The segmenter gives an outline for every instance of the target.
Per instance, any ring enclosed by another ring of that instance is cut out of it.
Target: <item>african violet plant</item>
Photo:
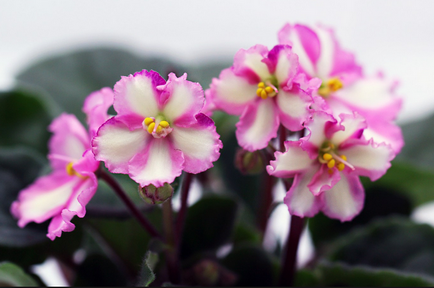
[[[53,257],[61,267],[67,282],[72,285],[199,285],[203,286],[332,285],[433,285],[434,257],[434,230],[429,226],[416,224],[405,218],[418,205],[434,199],[426,189],[434,184],[431,172],[415,168],[404,161],[390,163],[403,150],[406,155],[401,128],[394,123],[403,102],[395,93],[396,83],[381,75],[366,76],[352,53],[341,48],[333,31],[325,27],[286,24],[278,33],[279,44],[269,49],[261,44],[237,51],[232,64],[185,68],[161,59],[144,60],[117,50],[86,51],[47,60],[18,75],[19,88],[1,95],[2,147],[0,151],[2,190],[0,261],[0,282],[10,285],[44,284],[32,271],[31,266]],[[263,248],[263,242],[272,210],[284,202],[291,219],[288,240],[271,251]],[[296,258],[300,237],[305,226],[310,230],[316,254],[305,267],[297,267]],[[282,182],[287,195],[280,199],[275,192]],[[188,202],[191,191],[201,196],[194,204]],[[48,165],[39,154],[47,151],[44,145],[48,139]],[[80,107],[86,116],[87,130],[81,123]],[[77,105],[88,93],[82,108]],[[22,148],[5,148],[17,145]]]

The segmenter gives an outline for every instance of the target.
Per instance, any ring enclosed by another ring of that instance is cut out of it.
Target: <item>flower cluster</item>
[[[278,34],[279,44],[270,49],[260,44],[246,50],[242,49],[235,55],[233,66],[222,71],[218,79],[213,79],[209,89],[204,92],[198,83],[187,81],[187,74],[179,77],[170,72],[166,81],[157,72],[144,70],[128,76],[122,76],[113,89],[105,88],[89,95],[82,110],[87,114],[88,132],[73,115],[63,114],[54,120],[49,129],[53,134],[49,144],[50,152],[48,156],[53,171],[22,191],[10,209],[21,228],[31,221],[39,223],[52,218],[47,235],[50,239],[61,236],[62,231],[72,231],[75,226],[71,222],[72,216],[85,217],[85,206],[96,192],[102,161],[110,172],[128,174],[139,186],[139,191],[148,203],[159,204],[172,196],[174,190],[168,185],[184,172],[196,174],[211,168],[220,155],[222,144],[213,121],[206,113],[218,110],[240,117],[236,127],[236,135],[239,145],[248,152],[238,154],[252,156],[252,152],[267,148],[275,149],[274,160],[266,164],[263,158],[254,160],[248,172],[261,171],[265,165],[269,175],[282,178],[293,178],[292,186],[288,190],[284,200],[291,214],[310,218],[320,211],[332,218],[349,221],[363,209],[364,191],[358,176],[367,176],[374,182],[388,170],[391,161],[404,145],[401,130],[394,122],[403,102],[395,94],[396,83],[388,81],[380,74],[376,76],[365,76],[360,65],[356,63],[354,56],[340,47],[332,30],[322,26],[312,27],[286,24]],[[273,147],[279,130],[282,136],[281,151]],[[112,104],[117,114],[111,117],[106,114]],[[291,141],[286,136],[286,130],[291,131]],[[242,166],[244,158],[236,163]]]
[[[292,186],[288,191],[284,200],[290,213],[302,217],[311,217],[321,211],[329,217],[349,221],[361,211],[364,201],[364,191],[358,176],[368,176],[373,181],[382,176],[390,166],[390,162],[404,145],[401,130],[394,122],[403,102],[394,92],[396,84],[386,81],[382,75],[371,77],[364,76],[361,66],[357,64],[353,55],[340,47],[332,30],[322,26],[312,27],[286,24],[278,33],[279,44],[269,51],[265,46],[257,45],[247,50],[240,50],[235,56],[233,66],[222,71],[218,79],[213,79],[210,89],[206,91],[207,100],[213,103],[209,106],[240,117],[236,132],[239,145],[249,151],[265,148],[277,134],[279,125],[293,132],[301,131],[299,140],[285,141],[285,151],[275,153],[275,158],[266,169],[270,175],[283,178],[294,178]],[[304,130],[309,132],[304,138]]]

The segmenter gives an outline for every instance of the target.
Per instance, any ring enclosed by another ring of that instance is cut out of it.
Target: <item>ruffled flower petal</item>
[[[143,150],[132,158],[129,163],[129,176],[143,187],[152,184],[157,187],[161,187],[166,183],[172,183],[176,177],[180,176],[184,167],[184,159],[182,151],[176,150],[171,143],[164,138],[156,138],[151,140]]]
[[[326,131],[327,136],[335,145],[339,145],[345,141],[349,139],[359,139],[363,133],[364,129],[367,127],[365,119],[360,115],[355,112],[352,114],[340,114],[339,116],[341,120],[338,125],[330,126]]]
[[[300,217],[312,217],[319,212],[322,204],[319,197],[314,196],[308,188],[307,185],[311,180],[316,170],[314,169],[309,169],[304,173],[296,174],[293,182],[292,186],[286,194],[284,201],[288,208],[290,215],[296,215]]]
[[[68,202],[74,190],[82,184],[83,180],[78,177],[70,176],[64,171],[58,171],[40,178],[27,188],[21,191],[18,197],[18,200],[13,203],[11,207],[11,213],[18,219],[18,226],[23,227],[28,223],[31,222],[41,223],[54,216],[60,213]]]
[[[263,60],[268,66],[270,72],[273,73],[281,87],[289,86],[290,89],[292,86],[292,80],[298,72],[298,58],[296,54],[292,52],[291,47],[287,45],[276,45],[268,54],[266,59]]]
[[[325,165],[316,166],[319,168],[315,174],[313,176],[310,183],[307,185],[309,189],[313,194],[314,195],[319,195],[335,186],[340,180],[340,174],[336,168],[332,169],[330,174],[328,167]]]
[[[98,129],[109,117],[107,113],[108,108],[113,105],[114,95],[112,88],[105,87],[98,91],[93,92],[87,97],[84,103],[83,110],[87,117],[87,121],[91,138],[95,136]]]
[[[395,153],[398,154],[401,150],[404,145],[404,140],[401,128],[397,125],[393,123],[389,122],[368,122],[368,128],[364,130],[363,135],[367,140],[372,138],[375,143],[383,143],[389,144]]]
[[[246,78],[236,75],[231,68],[223,70],[220,74],[219,79],[214,78],[210,87],[210,92],[211,98],[216,107],[232,115],[241,115],[247,106],[253,103],[258,97],[256,94],[257,86],[250,84]]]
[[[104,161],[110,172],[115,173],[121,173],[128,174],[128,162],[133,156],[142,151],[152,137],[144,129],[139,129],[131,131],[123,122],[117,120],[117,117],[113,117],[103,124],[98,131],[97,135],[92,142],[92,150],[95,156],[95,160]]]
[[[48,157],[50,160],[51,166],[55,169],[64,169],[69,162],[75,161],[81,158],[86,149],[88,149],[90,145],[88,133],[74,115],[63,113],[50,124],[49,129],[53,134],[49,141],[49,153]]]
[[[312,115],[311,119],[306,122],[305,126],[309,133],[307,137],[308,140],[302,145],[307,145],[311,146],[316,147],[316,151],[320,147],[327,138],[325,132],[330,126],[334,126],[337,122],[334,117],[327,113],[322,111],[314,111]],[[303,150],[311,150],[307,148]]]
[[[204,98],[204,94],[202,88],[199,83],[190,82],[186,80],[187,74],[177,78],[174,73],[170,73],[167,83],[158,89],[162,90],[161,101],[164,106],[162,113],[167,117],[169,122],[178,125],[188,125],[196,122],[194,115],[200,111],[203,107],[205,99]]]
[[[396,117],[402,106],[402,99],[393,94],[396,85],[385,80],[381,77],[372,77],[370,78],[359,78],[350,85],[335,92],[333,98],[338,99],[352,110],[356,111],[367,119],[373,118],[371,122],[380,121],[388,121],[396,119]]]
[[[222,143],[219,139],[219,134],[217,134],[214,122],[207,116],[201,113],[195,116],[197,121],[195,124],[188,127],[175,127],[170,135],[174,148],[182,151],[184,158],[184,171],[196,174],[204,171],[212,167],[213,167],[213,162],[219,158],[220,154],[219,150],[222,148]]]
[[[96,191],[98,183],[96,178],[94,174],[92,174],[78,187],[76,187],[74,192],[65,207],[60,214],[54,217],[50,223],[48,230],[47,237],[53,240],[57,237],[61,237],[62,232],[70,232],[75,229],[75,225],[71,223],[72,218],[77,215],[78,217],[83,218],[85,215],[86,211],[85,207],[94,195]]]
[[[255,105],[251,105],[247,107],[240,118],[240,120],[236,125],[237,129],[236,134],[237,139],[240,146],[249,151],[255,151],[266,147],[272,138],[276,137],[279,124],[279,118],[277,108],[271,98],[266,99],[258,99]]]
[[[160,85],[164,85],[166,82],[157,72],[153,71],[142,70],[141,72],[137,72],[133,75],[126,76],[122,76],[120,80],[114,85],[114,103],[113,105],[118,114],[125,115],[134,114],[132,115],[140,116],[144,119],[146,117],[154,117],[158,114],[160,106],[160,93],[156,87]]]
[[[308,118],[310,114],[309,108],[312,103],[312,97],[307,94],[303,91],[295,84],[292,89],[288,91],[283,90],[279,91],[278,95],[276,96],[277,100],[277,106],[279,110],[279,117],[282,124],[288,129],[292,131],[297,131],[303,129],[303,124]]]
[[[364,190],[357,175],[341,173],[341,180],[331,189],[321,194],[321,199],[323,203],[322,212],[330,218],[338,219],[342,221],[349,221],[359,214],[364,205],[364,196],[365,198]]]
[[[279,151],[275,152],[275,156],[276,160],[271,161],[269,165],[266,167],[268,174],[277,177],[284,178],[288,178],[302,172],[310,167],[315,160],[310,159],[308,154],[300,148],[300,141],[286,141],[285,144],[286,152],[283,153]]]
[[[291,45],[294,53],[298,55],[301,70],[305,73],[309,75],[310,77],[314,77],[316,73],[315,65],[318,60],[320,53],[321,46],[318,38],[316,34],[313,30],[306,26],[297,24],[293,26],[287,23],[278,33],[279,43]]]
[[[346,148],[340,149],[340,153],[346,156],[349,163],[354,166],[358,175],[365,176],[369,177],[373,182],[378,179],[386,173],[387,169],[391,166],[390,162],[395,156],[394,152],[389,145],[387,145],[384,143],[379,144],[375,144],[372,139],[368,141],[363,140],[354,145],[346,145]]]
[[[269,52],[266,46],[261,45],[257,45],[252,47],[247,50],[242,49],[237,52],[234,58],[233,70],[236,75],[241,76],[249,80],[250,84],[255,84],[259,83],[263,79],[267,79],[271,77],[269,69],[266,63],[263,62]]]

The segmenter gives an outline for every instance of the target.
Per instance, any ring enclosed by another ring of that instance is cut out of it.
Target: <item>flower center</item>
[[[69,162],[66,166],[66,170],[68,175],[71,176],[76,176],[80,178],[86,178],[86,176],[82,175],[76,171],[73,167],[74,162]]]
[[[142,124],[144,129],[146,129],[150,135],[151,134],[154,138],[158,138],[165,137],[172,132],[173,128],[171,128],[169,123],[165,120],[164,120],[160,117],[155,118],[153,117],[148,117],[146,118],[145,118]]]
[[[257,96],[261,97],[262,99],[266,99],[269,97],[273,97],[277,95],[278,91],[278,89],[270,82],[263,83],[265,82],[261,82],[259,83],[258,84],[258,88],[256,92]]]
[[[341,80],[337,78],[331,78],[333,79],[329,79],[326,83],[322,83],[319,89],[318,90],[318,94],[322,96],[323,97],[327,97],[333,92],[337,91],[342,88],[343,88],[343,84]]]
[[[331,175],[333,172],[333,168],[335,167],[340,171],[344,170],[347,165],[350,169],[354,170],[354,168],[351,164],[347,162],[347,157],[344,155],[339,155],[334,144],[328,141],[327,141],[321,146],[320,151],[318,158],[319,162],[323,164],[326,164],[329,169],[328,171]]]

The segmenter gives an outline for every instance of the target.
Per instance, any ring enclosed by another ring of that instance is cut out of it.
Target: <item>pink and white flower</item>
[[[270,175],[283,178],[294,177],[293,184],[287,193],[284,201],[288,208],[290,213],[302,217],[312,217],[321,210],[329,217],[347,221],[358,215],[363,207],[364,199],[364,191],[358,176],[368,176],[373,182],[383,175],[390,166],[390,161],[396,156],[389,144],[375,144],[372,139],[368,140],[362,136],[366,126],[365,119],[356,113],[352,114],[341,114],[339,123],[334,117],[327,113],[318,111],[313,113],[312,119],[305,124],[310,133],[298,141],[285,141],[286,152],[275,152],[276,160],[270,162],[266,169]]]
[[[220,155],[222,144],[213,121],[207,116],[200,112],[204,104],[203,90],[200,85],[186,80],[186,74],[178,78],[171,72],[167,83],[157,72],[144,70],[123,78],[114,86],[114,108],[118,114],[104,123],[100,128],[92,144],[96,159],[104,161],[110,172],[127,174],[143,187],[151,184],[158,187],[171,182],[184,171],[196,174],[211,168]]]
[[[278,36],[280,44],[292,45],[293,51],[299,56],[300,68],[307,76],[307,80],[318,76],[322,81],[321,86],[314,92],[315,104],[313,108],[319,110],[324,110],[336,116],[342,113],[351,113],[356,111],[365,118],[368,126],[365,130],[365,137],[372,137],[376,143],[384,142],[391,145],[395,152],[399,153],[404,143],[401,130],[394,122],[402,105],[402,99],[395,95],[396,82],[387,82],[381,74],[375,77],[367,77],[363,76],[361,67],[355,61],[354,55],[341,48],[332,30],[322,26],[309,27],[298,24],[294,25],[286,24],[279,32]]]
[[[303,91],[295,81],[298,71],[298,58],[289,45],[278,45],[269,51],[265,46],[257,45],[247,50],[240,49],[235,56],[233,66],[222,71],[218,79],[213,79],[211,86],[207,95],[217,108],[233,115],[240,115],[240,120],[237,124],[236,134],[239,145],[249,151],[255,151],[266,147],[271,139],[275,137],[280,123],[293,132],[303,129],[302,125],[309,115],[312,98],[307,92]]]
[[[16,201],[12,203],[11,212],[18,220],[18,226],[23,227],[30,222],[41,223],[52,218],[48,228],[47,237],[53,240],[64,232],[69,232],[75,230],[75,225],[70,222],[75,215],[81,218],[85,216],[86,211],[85,207],[96,192],[98,182],[94,173],[98,168],[99,162],[95,160],[90,146],[91,138],[97,126],[107,119],[107,110],[113,102],[113,91],[109,88],[105,88],[93,93],[86,99],[83,109],[87,115],[90,128],[88,133],[74,115],[63,113],[50,124],[49,129],[53,134],[49,142],[49,153],[48,157],[53,171],[48,175],[39,178],[27,188],[21,191]]]

